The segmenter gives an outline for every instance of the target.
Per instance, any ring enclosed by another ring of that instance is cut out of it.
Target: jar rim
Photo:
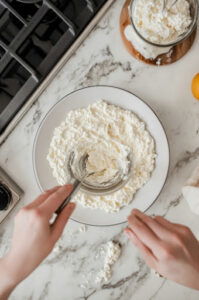
[[[151,45],[154,46],[163,48],[168,47],[174,46],[187,39],[193,32],[197,25],[197,21],[199,12],[199,5],[198,0],[193,0],[195,5],[195,11],[192,22],[189,28],[185,33],[181,35],[174,41],[167,43],[162,43],[160,44],[152,42],[151,41],[146,39],[139,31],[136,27],[134,23],[133,16],[133,12],[135,8],[135,4],[137,0],[130,0],[130,4],[128,6],[129,16],[131,23],[132,26],[136,33],[142,40]]]

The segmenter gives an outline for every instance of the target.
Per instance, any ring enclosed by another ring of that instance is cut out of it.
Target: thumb
[[[52,239],[56,242],[58,240],[62,233],[64,229],[64,228],[68,221],[75,208],[75,203],[69,203],[63,210],[58,217],[53,225],[52,230]]]

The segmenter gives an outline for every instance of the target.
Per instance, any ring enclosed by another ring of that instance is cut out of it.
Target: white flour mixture
[[[190,8],[189,2],[186,0],[178,0],[173,6],[174,0],[167,0],[168,2],[166,8],[163,13],[163,0],[136,0],[135,9],[133,13],[133,17],[135,26],[140,33],[144,37],[148,40],[155,43],[159,44],[163,44],[168,43],[174,41],[181,35],[186,32],[188,28],[191,23]]]
[[[119,143],[115,140],[106,140],[108,139],[98,137],[97,142],[93,138],[92,142],[88,142],[88,140],[80,139],[73,151],[75,163],[75,167],[72,169],[78,169],[79,162],[85,155],[88,155],[88,159],[86,163],[86,173],[89,174],[95,173],[87,177],[87,182],[93,186],[102,186],[103,183],[112,181],[112,179],[118,176],[118,172],[121,173],[121,178],[126,179],[129,169],[129,161],[128,156],[130,153],[130,148],[125,145]]]
[[[155,166],[155,157],[156,157],[154,141],[143,122],[132,112],[110,104],[101,100],[85,108],[71,111],[67,114],[66,119],[54,131],[48,154],[47,159],[53,172],[53,176],[57,179],[57,182],[61,185],[72,182],[67,168],[67,164],[71,151],[75,151],[79,153],[88,153],[89,157],[87,167],[88,170],[97,172],[97,177],[92,179],[99,182],[111,177],[115,173],[118,168],[118,164],[125,170],[127,166],[126,158],[130,150],[133,157],[133,171],[131,177],[125,186],[118,191],[105,196],[100,196],[88,195],[80,190],[73,199],[86,207],[103,209],[107,212],[114,212],[118,211],[124,206],[129,204],[137,190],[141,188],[150,178]]]
[[[106,252],[104,261],[104,265],[102,269],[99,272],[96,278],[96,283],[105,283],[109,281],[112,275],[112,268],[119,258],[121,254],[121,246],[118,242],[110,241],[106,243]]]

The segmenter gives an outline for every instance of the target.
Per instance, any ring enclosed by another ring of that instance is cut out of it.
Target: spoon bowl
[[[68,169],[70,173],[72,178],[81,182],[81,190],[87,193],[97,195],[104,195],[112,193],[122,188],[127,182],[129,179],[131,173],[132,175],[132,155],[130,152],[126,158],[128,162],[128,168],[127,173],[123,174],[122,169],[118,166],[118,170],[111,179],[103,182],[92,184],[89,181],[89,176],[93,175],[99,172],[100,171],[97,172],[87,173],[86,168],[86,163],[88,159],[89,155],[86,153],[80,158],[78,162],[75,161],[75,153],[71,151],[70,157],[68,163]]]

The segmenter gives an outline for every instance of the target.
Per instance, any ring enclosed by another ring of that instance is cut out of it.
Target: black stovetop
[[[0,134],[4,131],[6,127],[30,96],[46,77],[62,56],[70,47],[107,0],[0,0]]]

